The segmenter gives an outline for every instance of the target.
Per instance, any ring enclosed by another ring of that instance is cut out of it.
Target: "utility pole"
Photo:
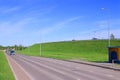
[[[108,32],[108,46],[110,46],[110,18],[108,12],[107,15],[107,26],[108,30],[107,28]],[[101,8],[101,10],[105,11],[105,8]]]
[[[41,46],[42,48],[42,43],[40,43],[40,56],[42,56],[42,51]]]

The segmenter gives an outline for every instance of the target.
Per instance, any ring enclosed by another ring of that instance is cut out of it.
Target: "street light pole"
[[[108,29],[108,46],[110,46],[110,21],[108,16],[108,23],[107,21]]]
[[[30,54],[30,46],[28,46],[28,54]]]
[[[42,43],[40,41],[40,56],[42,56],[42,48],[41,50],[42,44],[41,46]]]
[[[107,21],[108,33],[108,46],[110,46],[110,18],[108,13],[107,16]],[[102,8],[100,9],[104,11],[105,9],[106,8]]]
[[[40,51],[40,56],[42,56],[42,36],[41,34],[40,41],[40,45],[39,43]]]

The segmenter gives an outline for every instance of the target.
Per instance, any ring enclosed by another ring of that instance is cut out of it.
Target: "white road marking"
[[[40,69],[38,69],[40,68],[36,66],[31,64],[31,63],[28,62],[23,60],[22,58],[22,61],[30,65],[35,68],[40,72],[41,72],[46,75],[47,75],[53,79],[54,79],[54,78],[58,80],[62,80],[62,79],[55,75],[53,75],[50,73],[44,70]],[[35,61],[30,61],[33,62]],[[26,60],[27,60],[27,59],[26,58]]]
[[[76,69],[80,69],[80,67],[76,67]]]
[[[113,78],[114,77],[114,80],[119,80],[118,77],[116,79],[114,75],[108,74],[107,75],[105,74],[104,75],[99,73],[96,73],[97,75],[100,75],[106,77],[106,78],[109,77],[109,78]],[[96,77],[94,77],[93,76],[89,78],[95,79],[94,80],[103,80],[103,79],[96,79],[96,78],[101,78],[99,76],[98,77],[96,76]],[[93,70],[88,70],[88,72],[90,72],[93,73],[94,72],[95,73]],[[54,62],[58,64],[64,64],[60,62]],[[74,80],[82,80],[82,79],[76,78]],[[60,73],[62,72],[59,72],[59,71],[61,71],[61,70],[57,70],[57,69],[55,69],[55,72],[56,70]],[[49,66],[45,65],[46,68],[48,68]],[[50,67],[51,70],[53,70],[53,67]],[[41,66],[44,66],[44,64],[40,64]],[[76,70],[77,68],[80,69],[80,67],[76,67]],[[86,75],[89,77],[91,74]],[[68,73],[65,72],[65,74],[67,74],[68,75]],[[23,57],[24,59],[27,59]],[[35,61],[32,61],[32,62],[35,62]],[[36,64],[39,64],[38,62]],[[30,61],[30,59],[28,59]],[[63,71],[62,73],[64,73]],[[85,75],[84,73],[83,75]],[[77,72],[74,72],[77,73]],[[66,65],[67,66],[67,64]],[[21,56],[22,57],[22,56]],[[47,60],[46,60],[47,61]],[[47,67],[46,66],[47,66]],[[70,76],[70,75],[69,76]]]
[[[91,70],[90,70],[87,71],[93,73],[95,72]]]
[[[36,80],[32,77],[31,76],[27,71],[26,73],[26,70],[21,67],[17,62],[10,57],[5,54],[5,55],[11,59],[16,65],[17,63],[17,67],[18,65],[20,69],[32,80]],[[10,66],[15,76],[16,80],[19,80],[16,75],[11,65],[10,64],[9,59],[8,61]]]
[[[67,76],[71,77],[75,79],[78,79],[78,77],[72,75],[65,72],[62,72],[62,71],[49,66],[36,62],[25,58],[21,56],[21,58],[22,58],[29,61],[37,64],[47,68],[57,72]]]
[[[98,78],[99,77],[89,75],[89,74],[80,73],[78,72],[73,72],[83,76],[85,76],[92,79],[93,80],[103,80]]]
[[[115,77],[113,75],[109,74],[105,75],[108,77]]]
[[[68,67],[72,67],[70,65],[66,65]]]
[[[9,64],[11,69],[14,74],[15,79],[18,80],[19,80],[17,77],[17,76],[14,71],[12,66],[11,66],[10,62],[6,53],[5,54],[7,58],[8,64]]]
[[[60,63],[58,64],[62,64],[64,63]]]

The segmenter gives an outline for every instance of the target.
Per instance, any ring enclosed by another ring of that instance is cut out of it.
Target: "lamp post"
[[[110,21],[108,16],[108,23],[107,21],[108,29],[108,46],[110,46]]]
[[[30,46],[28,46],[28,54],[30,54]]]
[[[40,48],[39,54],[40,52],[40,56],[42,56],[42,34],[40,38],[40,41],[39,48],[40,46],[39,50]]]
[[[108,32],[108,46],[110,46],[110,21],[109,14],[107,14],[107,26],[108,30],[107,28]],[[102,8],[100,9],[104,11],[105,9],[106,8]]]
[[[41,50],[42,45],[41,44],[43,43],[40,43],[40,56],[42,56],[42,48]]]

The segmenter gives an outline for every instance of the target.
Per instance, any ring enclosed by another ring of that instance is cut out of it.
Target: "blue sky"
[[[19,44],[26,46],[31,45],[35,43],[46,42],[61,41],[74,40],[72,39],[78,40],[82,40],[91,39],[94,37],[101,39],[107,39],[108,37],[108,25],[110,29],[110,34],[112,33],[114,34],[116,38],[120,38],[120,0],[0,0],[0,45],[6,46],[11,45],[16,45],[14,44],[21,45]]]

